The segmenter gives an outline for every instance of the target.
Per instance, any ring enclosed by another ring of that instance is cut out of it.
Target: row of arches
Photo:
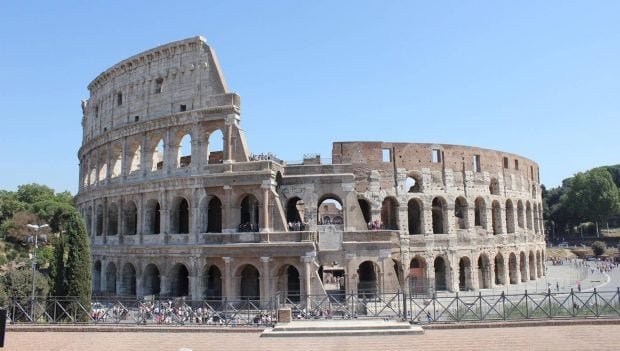
[[[478,196],[474,201],[474,207],[470,205],[465,197],[457,197],[454,201],[454,205],[450,206],[445,198],[439,196],[432,198],[430,205],[419,198],[411,198],[407,204],[407,214],[408,230],[410,234],[422,234],[426,231],[425,212],[430,208],[430,218],[431,222],[429,228],[435,234],[449,234],[451,224],[449,219],[450,211],[453,207],[454,229],[468,229],[474,227],[479,227],[492,230],[494,234],[511,233],[515,233],[517,228],[522,229],[532,230],[536,233],[542,232],[543,228],[542,204],[528,201],[516,200],[516,208],[513,199],[507,199],[503,205],[497,200],[492,200],[490,210],[488,209],[486,200]],[[387,197],[382,201],[381,212],[381,220],[385,229],[399,230],[399,201],[394,197]],[[364,199],[359,199],[359,204],[366,221],[370,222],[370,203]]]
[[[188,127],[169,133],[163,131],[153,131],[146,137],[139,136],[131,137],[124,141],[115,142],[92,151],[81,160],[81,186],[89,186],[105,180],[117,178],[123,175],[130,175],[142,171],[155,172],[162,171],[165,167],[176,168],[183,168],[192,165],[192,156],[205,159],[199,161],[203,163],[212,164],[222,163],[224,155],[224,134],[219,128],[194,140],[192,136],[193,131]],[[202,149],[204,142],[206,146]]]
[[[422,176],[416,172],[411,172],[407,177],[405,181],[405,188],[408,193],[417,193],[424,192],[424,189],[422,180]],[[488,190],[490,195],[501,195],[501,188],[499,180],[496,178],[491,178],[489,182]],[[536,184],[532,184],[530,189],[531,197],[535,199],[538,193]]]
[[[491,257],[486,253],[479,254],[476,260],[472,262],[472,258],[465,256],[459,257],[457,266],[452,266],[448,258],[441,255],[435,257],[430,266],[424,257],[417,255],[410,262],[410,269],[409,274],[410,288],[413,293],[428,291],[430,287],[436,291],[454,290],[452,291],[464,291],[480,289],[488,289],[498,285],[517,284],[544,277],[544,252],[532,250],[528,251],[512,252],[507,254],[507,259],[501,251]],[[450,286],[451,278],[456,273],[455,280],[456,286]],[[452,272],[453,268],[457,271]]]

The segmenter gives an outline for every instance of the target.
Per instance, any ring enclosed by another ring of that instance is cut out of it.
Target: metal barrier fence
[[[497,295],[469,294],[459,294],[421,298],[400,292],[388,294],[374,292],[370,294],[291,295],[273,300],[219,300],[193,301],[182,298],[170,299],[147,299],[93,298],[91,304],[86,306],[77,299],[67,298],[36,298],[33,305],[28,298],[10,299],[7,308],[9,323],[94,324],[244,326],[262,326],[275,324],[278,308],[290,307],[294,319],[336,319],[369,318],[398,319],[424,323],[482,322],[542,319],[609,318],[620,318],[620,287],[614,291],[599,291],[554,293],[550,290],[544,293],[501,294]]]

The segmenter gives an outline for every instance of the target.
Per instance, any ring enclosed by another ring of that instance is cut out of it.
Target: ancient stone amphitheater
[[[163,45],[123,60],[99,75],[89,84],[90,97],[83,102],[83,141],[79,151],[80,181],[77,203],[91,235],[94,294],[184,296],[194,299],[269,299],[340,292],[351,294],[409,291],[420,292],[478,290],[523,283],[544,276],[545,245],[542,221],[542,203],[538,165],[529,159],[506,152],[456,145],[377,142],[333,142],[332,162],[324,165],[319,156],[307,156],[300,162],[285,162],[270,154],[252,155],[240,124],[240,96],[229,91],[214,52],[200,36]]]

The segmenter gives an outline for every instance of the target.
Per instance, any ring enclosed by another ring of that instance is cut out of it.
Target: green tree
[[[65,291],[67,296],[75,297],[79,301],[79,305],[73,305],[68,308],[75,314],[77,319],[84,321],[88,320],[88,314],[81,308],[90,308],[90,304],[92,292],[91,285],[91,268],[90,251],[87,232],[82,219],[76,211],[70,214],[65,222],[64,227],[66,231],[66,243],[67,257],[65,273]]]
[[[605,243],[605,242],[600,241],[596,241],[592,243],[592,248],[594,255],[598,257],[605,253],[607,247]]]
[[[64,236],[60,235],[59,237],[55,238],[53,243],[54,249],[54,256],[51,261],[50,268],[49,272],[51,281],[51,290],[50,292],[52,296],[65,296],[65,267],[64,263],[65,257],[65,251]]]
[[[18,200],[25,203],[29,204],[33,204],[37,202],[54,198],[54,190],[44,185],[33,183],[18,186],[17,195]]]
[[[604,222],[611,215],[620,212],[620,194],[609,172],[603,168],[596,168],[584,173],[578,173],[572,179],[567,195],[563,200],[564,204],[575,217],[578,218],[580,223],[589,220],[597,222]]]
[[[19,268],[20,269],[15,268],[10,270],[0,277],[0,287],[6,297],[16,299],[23,304],[28,303],[30,300],[32,285],[32,271],[29,267]],[[47,278],[39,272],[35,270],[35,296],[38,297],[47,296],[49,290],[49,286]],[[7,301],[0,301],[4,306]]]

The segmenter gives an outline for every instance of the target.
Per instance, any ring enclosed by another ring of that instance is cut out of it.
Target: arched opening
[[[120,176],[121,175],[122,157],[122,149],[121,145],[115,143],[112,147],[110,177],[112,178],[116,178]]]
[[[515,232],[514,213],[514,208],[513,204],[511,200],[507,200],[506,203],[506,210],[505,208],[506,216],[506,223],[507,233],[513,233]]]
[[[155,145],[152,151],[152,164],[151,171],[156,172],[154,171],[163,170],[164,166],[164,141],[163,139],[159,139]]]
[[[531,206],[529,201],[527,201],[526,204],[526,214],[527,228],[528,230],[532,230],[533,229],[532,220],[532,211]]]
[[[530,251],[529,256],[529,266],[530,280],[536,280],[537,273],[536,272],[536,263],[535,256],[533,251]]]
[[[457,224],[459,229],[466,229],[469,227],[468,218],[468,205],[466,199],[462,197],[458,197],[455,201],[455,215]]]
[[[426,273],[426,261],[420,256],[416,256],[410,261],[409,276],[410,294],[421,294],[429,292],[429,286]]]
[[[395,230],[399,230],[398,219],[398,203],[396,199],[392,197],[386,197],[382,203],[381,214],[381,219],[383,223],[385,229]]]
[[[446,205],[445,200],[439,197],[435,197],[432,202],[432,208],[433,234],[443,234],[447,233],[447,226],[445,222],[446,218]]]
[[[520,253],[520,263],[519,261],[520,270],[521,282],[527,282],[528,278],[527,269],[527,260],[526,255],[523,251],[521,252]]]
[[[369,261],[364,261],[358,268],[358,296],[362,297],[370,297],[374,296],[378,291],[378,268],[373,262]]]
[[[332,224],[332,219],[337,216],[343,216],[343,208],[341,200],[337,197],[333,195],[327,195],[322,197],[317,208],[317,213],[318,225],[327,225]]]
[[[241,200],[240,213],[240,223],[238,228],[240,232],[254,232],[258,231],[259,225],[259,204],[257,199],[252,195],[247,195]]]
[[[495,178],[491,178],[489,189],[491,195],[500,195],[500,188],[499,181]]]
[[[218,164],[223,163],[224,155],[224,138],[223,134],[220,130],[216,130],[209,135],[208,140],[208,154],[207,158],[208,160],[208,164]]]
[[[148,200],[146,207],[146,219],[145,228],[147,234],[160,234],[160,222],[161,224],[160,215],[160,203],[156,200]]]
[[[100,203],[97,207],[96,212],[96,229],[95,227],[96,236],[100,236],[103,235],[103,207]]]
[[[108,294],[112,294],[112,295],[116,294],[116,276],[117,272],[116,267],[114,263],[110,262],[107,266],[106,271],[106,291],[104,291]]]
[[[518,270],[516,256],[513,252],[509,256],[509,278],[510,284],[518,284]]]
[[[169,285],[170,296],[175,297],[189,296],[189,272],[187,268],[184,264],[178,263],[171,268],[169,280],[170,287]]]
[[[364,220],[367,224],[371,222],[371,207],[368,201],[364,199],[358,199],[358,203],[360,207]]]
[[[533,220],[534,232],[537,233],[539,232],[538,223],[539,225],[538,216],[538,210],[537,205],[535,202],[533,205]]]
[[[410,235],[417,234],[422,234],[422,223],[423,217],[422,204],[420,200],[416,199],[410,199],[408,203],[408,227]]]
[[[500,234],[502,233],[501,214],[501,209],[500,205],[498,201],[493,201],[492,204],[492,214],[493,234],[495,235]]]
[[[517,219],[518,227],[522,229],[524,228],[524,208],[523,203],[520,199],[517,204]]]
[[[294,266],[290,265],[284,265],[279,269],[278,274],[276,278],[276,282],[277,290],[281,299],[286,303],[291,302],[296,303],[300,301],[300,276],[298,270]]]
[[[185,134],[180,141],[178,148],[177,163],[177,167],[180,168],[186,167],[191,164],[192,146],[192,139],[190,134]]]
[[[130,174],[136,172],[138,172],[141,168],[141,161],[142,155],[141,157],[142,152],[140,143],[136,141],[130,144],[129,149],[130,158],[129,165],[129,172]]]
[[[486,254],[480,254],[478,261],[478,271],[479,289],[489,289],[491,285],[491,268],[489,259]]]
[[[260,300],[260,275],[258,270],[254,266],[250,265],[245,265],[241,271],[240,278],[240,298],[243,300]]]
[[[100,154],[98,160],[99,160],[98,181],[101,182],[107,178],[108,163],[107,156],[107,150],[100,152]]]
[[[124,232],[127,235],[135,235],[137,232],[137,219],[138,221],[137,208],[136,203],[130,200],[126,204],[124,210],[124,221],[125,225]]]
[[[183,198],[178,198],[173,201],[174,207],[174,211],[172,212],[171,233],[185,234],[189,233],[189,225],[190,221],[189,216],[190,209],[187,200]]]
[[[435,291],[445,291],[448,289],[447,284],[447,275],[448,273],[446,263],[442,257],[437,257],[434,262],[435,282]]]
[[[213,265],[206,271],[205,284],[205,293],[204,295],[206,300],[221,300],[223,295],[222,292],[222,275],[220,270],[217,266]]]
[[[467,257],[462,257],[459,261],[459,290],[464,291],[473,290],[472,273],[471,260]]]
[[[501,253],[498,253],[495,257],[495,284],[498,285],[504,285],[505,283],[505,270],[504,261],[503,257]]]
[[[292,224],[297,223],[304,223],[303,219],[305,218],[305,205],[303,201],[298,197],[290,198],[286,204],[286,220],[289,224],[289,230]]]
[[[126,263],[123,267],[122,273],[120,294],[124,296],[137,296],[136,285],[136,271],[134,266],[130,263]]]
[[[89,235],[89,236],[93,235],[92,228],[92,207],[88,207],[88,208],[85,215],[85,222],[87,231]]]
[[[487,226],[486,204],[483,198],[479,197],[475,199],[475,226],[479,226],[486,229],[488,227]]]
[[[407,192],[412,193],[416,193],[421,192],[421,179],[422,178],[417,175],[411,175],[407,177],[405,185]]]
[[[93,268],[93,275],[92,279],[93,285],[93,293],[97,293],[101,292],[101,276],[102,268],[101,261],[95,261]]]
[[[537,273],[536,277],[539,278],[543,277],[543,262],[542,260],[540,251],[536,251],[536,257],[537,269]]]
[[[222,233],[222,204],[219,198],[213,196],[208,204],[208,208],[207,215],[208,219],[207,230],[208,233]]]
[[[533,198],[535,199],[537,195],[537,190],[536,185],[532,185],[531,189],[531,193],[532,197]]]
[[[153,264],[148,264],[145,268],[143,273],[142,284],[142,290],[144,295],[158,295],[161,290],[161,281],[160,272],[157,266]]]
[[[118,206],[114,203],[112,203],[108,205],[107,221],[108,219],[107,235],[111,236],[119,234],[118,233]]]

